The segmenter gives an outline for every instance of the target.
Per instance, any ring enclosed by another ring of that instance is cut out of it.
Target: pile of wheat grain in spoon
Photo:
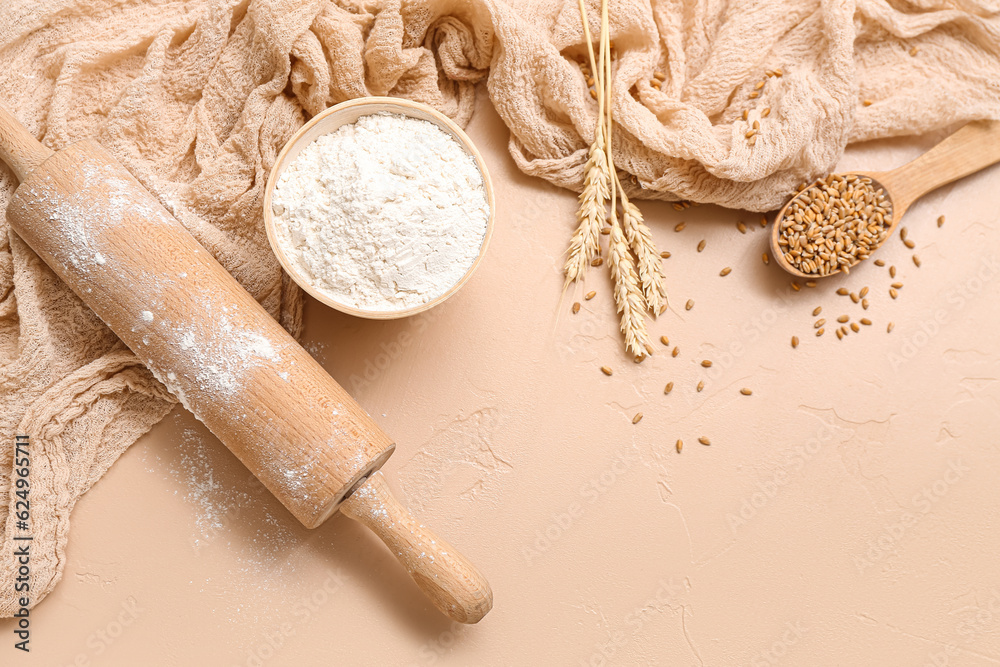
[[[853,174],[833,174],[801,191],[788,205],[779,221],[778,246],[785,260],[802,274],[823,276],[840,271],[848,273],[850,268],[865,258],[885,240],[890,230],[892,218],[892,205],[884,190],[877,187],[870,178]]]

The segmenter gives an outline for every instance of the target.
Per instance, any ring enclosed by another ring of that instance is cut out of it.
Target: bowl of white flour
[[[466,134],[453,121],[426,105],[395,98],[369,97],[342,103],[319,114],[302,127],[281,151],[271,172],[265,192],[264,215],[268,239],[282,267],[297,284],[322,303],[349,314],[372,319],[391,319],[417,314],[446,300],[466,283],[482,259],[492,231],[494,200],[486,165]]]

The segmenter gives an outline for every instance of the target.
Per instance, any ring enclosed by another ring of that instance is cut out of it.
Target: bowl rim
[[[422,313],[445,301],[459,291],[468,281],[480,264],[486,252],[493,232],[495,213],[494,193],[489,173],[482,155],[468,136],[454,121],[435,109],[425,104],[401,98],[370,96],[346,101],[328,108],[316,115],[295,132],[279,152],[271,169],[266,183],[263,203],[264,225],[269,244],[280,265],[293,281],[311,296],[325,305],[346,314],[367,319],[382,320],[399,319]],[[303,141],[311,130],[331,117],[346,111],[367,106],[372,107],[369,113],[358,113],[354,120],[344,122],[329,130],[331,132],[364,116],[384,112],[394,113],[434,123],[451,134],[474,159],[483,181],[489,211],[485,232],[477,257],[462,277],[444,293],[425,303],[400,310],[380,311],[359,309],[336,301],[310,283],[309,279],[297,271],[291,264],[277,237],[275,218],[272,207],[272,196],[278,179],[290,162],[289,155],[301,144],[299,151],[318,137]]]

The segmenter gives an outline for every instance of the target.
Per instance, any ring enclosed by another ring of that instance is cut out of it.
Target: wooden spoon
[[[876,187],[883,188],[892,205],[892,219],[885,239],[890,239],[907,209],[920,197],[942,186],[976,172],[1000,161],[1000,121],[978,121],[968,124],[916,159],[894,170],[882,172],[849,172],[854,175],[870,177]],[[839,270],[822,275],[804,273],[788,262],[779,246],[780,221],[788,208],[796,200],[795,196],[779,212],[771,228],[770,246],[773,257],[785,271],[801,278],[814,279],[837,274]]]

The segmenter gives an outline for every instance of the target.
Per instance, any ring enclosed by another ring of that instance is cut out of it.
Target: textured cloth
[[[464,125],[472,114],[475,83],[487,77],[492,103],[511,131],[510,151],[522,171],[578,190],[597,111],[575,59],[585,54],[577,0],[3,0],[0,11],[0,101],[49,146],[57,150],[82,137],[96,137],[130,169],[284,326],[296,335],[301,327],[301,292],[284,277],[266,242],[260,209],[263,185],[278,150],[307,117],[339,101],[366,95],[395,95],[429,103]],[[636,196],[692,200],[760,210],[775,208],[795,184],[830,170],[849,141],[928,131],[975,118],[1000,118],[1000,14],[986,3],[919,0],[744,0],[725,3],[687,0],[612,0],[612,29],[617,55],[614,91],[616,165],[636,177],[623,179]],[[122,344],[14,234],[3,230],[0,254],[0,616],[15,612],[12,469],[15,433],[31,436],[32,605],[52,590],[61,573],[71,511],[76,501],[133,441],[171,410],[174,400]],[[0,168],[0,210],[4,210],[16,181]],[[743,135],[755,119],[762,125],[752,149]],[[597,32],[598,5],[588,0],[592,31]],[[657,70],[665,76],[660,91],[649,84]],[[783,77],[765,76],[778,67]]]

